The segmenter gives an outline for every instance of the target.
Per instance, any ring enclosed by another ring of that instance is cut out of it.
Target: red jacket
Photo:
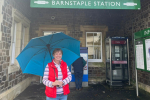
[[[50,63],[48,63],[49,69],[49,78],[48,79],[53,82],[55,81],[55,77],[54,68],[55,70],[57,78],[58,76],[58,71],[53,61]],[[46,85],[46,88],[45,93],[47,97],[56,98],[56,86],[52,87],[54,88],[48,87]],[[63,80],[68,77],[67,68],[67,64],[63,61],[61,61],[61,63],[60,67],[62,72],[63,78]],[[63,86],[63,90],[65,96],[66,95],[70,93],[69,87],[68,83],[67,85]]]

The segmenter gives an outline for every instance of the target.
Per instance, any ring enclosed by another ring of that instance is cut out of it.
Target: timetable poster
[[[143,44],[139,44],[137,45],[136,46],[136,60],[137,68],[140,69],[144,69],[144,59],[143,55],[144,57],[143,52]]]
[[[88,54],[86,53],[81,53],[80,56],[84,58],[83,59],[86,61],[86,65],[84,67],[83,72],[84,74],[88,74],[88,63],[87,62],[88,58]]]
[[[146,60],[147,66],[147,70],[150,71],[150,39],[146,39],[145,42],[145,48],[146,52],[145,50],[146,54]]]

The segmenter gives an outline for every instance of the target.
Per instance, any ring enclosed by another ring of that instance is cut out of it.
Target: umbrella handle
[[[53,68],[54,69],[55,79],[55,80],[59,80],[58,79],[56,75],[55,69]]]
[[[56,78],[55,76],[55,80],[58,80],[57,76]],[[59,87],[59,85],[56,85],[56,87]]]
[[[55,80],[59,80],[58,79],[56,75],[55,69],[53,68],[54,69],[55,79]],[[56,87],[59,87],[59,85],[56,85]]]

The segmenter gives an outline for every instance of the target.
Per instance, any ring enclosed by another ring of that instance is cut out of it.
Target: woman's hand
[[[58,84],[56,82],[52,82],[52,86],[56,86]]]
[[[63,82],[61,81],[56,80],[56,81],[52,83],[53,86],[57,86],[61,87],[63,84]]]
[[[63,84],[63,82],[61,81],[59,81],[59,86],[60,88]]]

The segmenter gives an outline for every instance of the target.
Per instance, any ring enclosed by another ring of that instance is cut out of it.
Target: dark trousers
[[[76,72],[75,74],[74,72],[75,78],[76,89],[81,89],[82,88],[82,84],[83,72]]]

